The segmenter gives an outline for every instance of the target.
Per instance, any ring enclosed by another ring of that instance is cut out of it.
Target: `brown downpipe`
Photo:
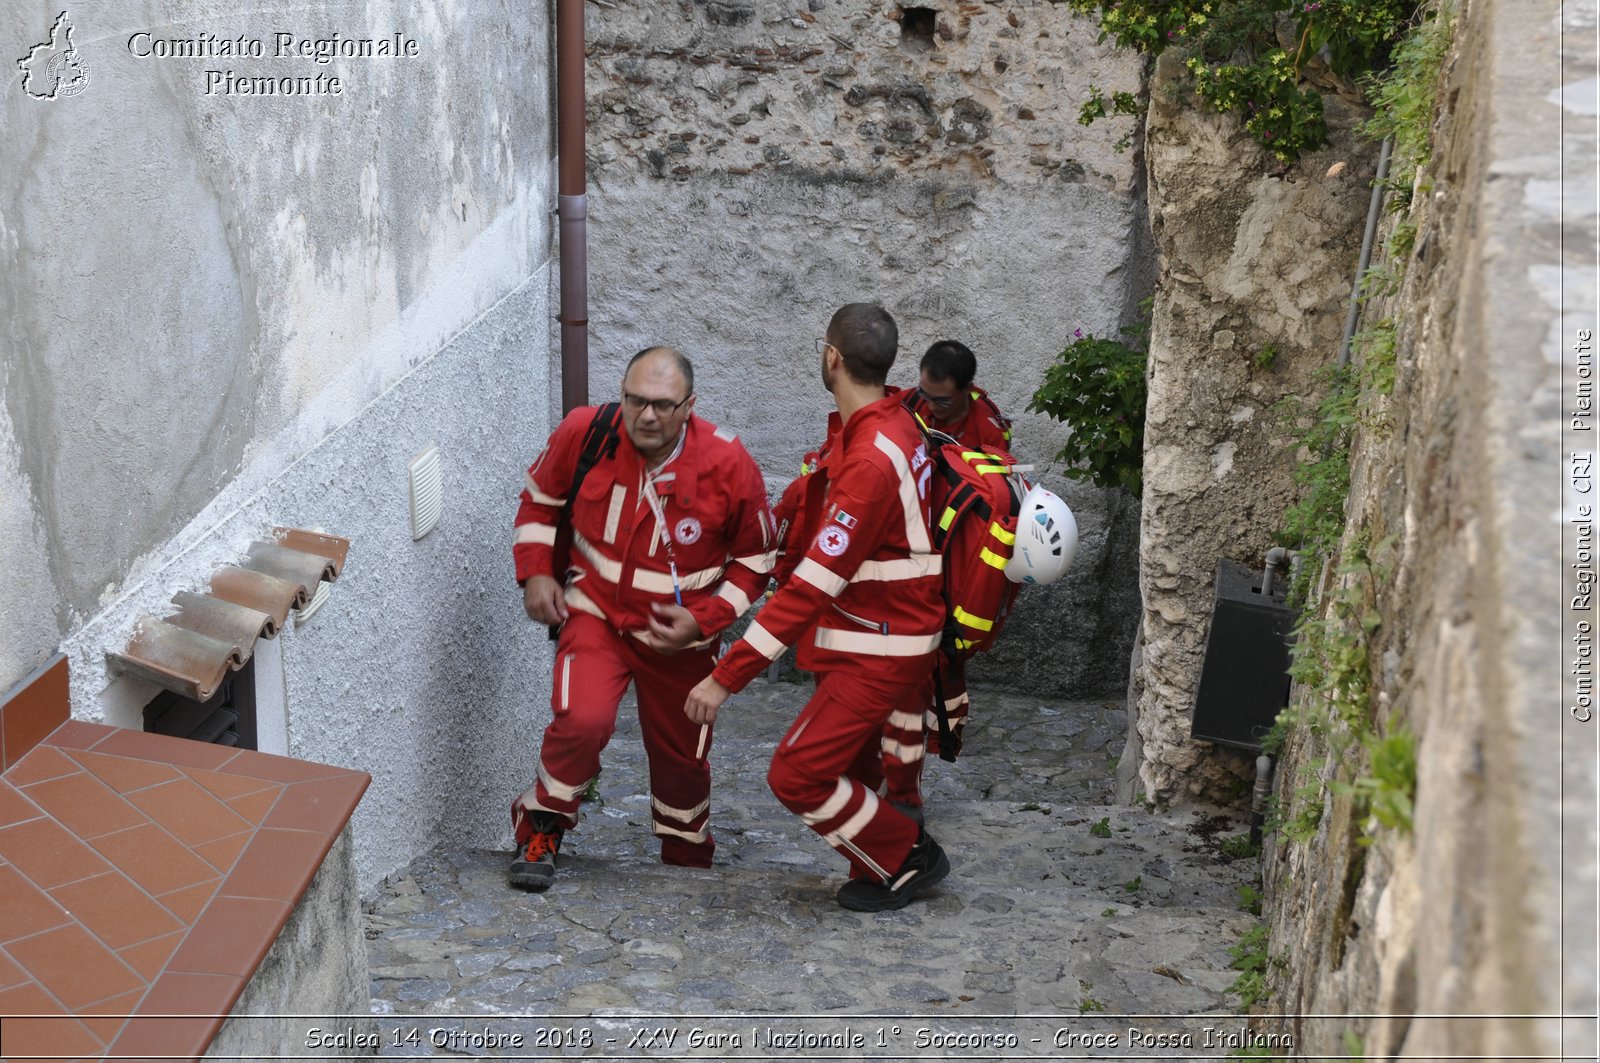
[[[585,0],[557,0],[557,80],[559,173],[558,184],[562,408],[564,413],[588,404],[587,263],[586,244],[585,42]]]

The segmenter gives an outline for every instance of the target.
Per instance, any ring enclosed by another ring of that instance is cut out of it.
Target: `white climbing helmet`
[[[1078,546],[1078,529],[1073,513],[1064,501],[1042,486],[1033,485],[1023,499],[1019,516],[1013,556],[1007,563],[1003,572],[1014,583],[1047,584],[1059,578],[1070,566]]]

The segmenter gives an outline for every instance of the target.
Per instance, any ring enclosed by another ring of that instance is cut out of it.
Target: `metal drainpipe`
[[[1353,282],[1349,308],[1338,354],[1338,366],[1342,368],[1349,363],[1352,338],[1359,318],[1361,280],[1370,263],[1373,243],[1381,209],[1386,179],[1389,171],[1392,149],[1392,138],[1386,137],[1381,144],[1378,166],[1369,203],[1369,209],[1355,277]]]
[[[557,80],[559,172],[558,181],[562,412],[588,404],[587,266],[586,243],[585,43],[584,0],[557,0]]]

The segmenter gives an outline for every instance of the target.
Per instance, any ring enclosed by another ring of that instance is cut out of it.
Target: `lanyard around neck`
[[[654,488],[654,477],[647,471],[642,478],[643,483],[642,492],[656,522],[656,527],[666,554],[673,586],[674,599],[679,606],[684,605],[679,582],[672,537],[668,528],[663,505]]]

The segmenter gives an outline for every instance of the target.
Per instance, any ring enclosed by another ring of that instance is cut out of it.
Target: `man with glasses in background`
[[[550,886],[564,833],[577,826],[579,800],[600,771],[600,754],[613,733],[619,703],[630,681],[634,682],[649,768],[653,825],[664,863],[709,868],[715,846],[709,827],[711,726],[691,723],[681,711],[688,691],[712,671],[720,634],[765,590],[776,550],[765,488],[758,467],[733,434],[694,416],[693,365],[673,348],[650,347],[633,356],[624,373],[620,411],[623,432],[594,436],[618,411],[587,406],[568,413],[528,472],[516,520],[514,559],[528,617],[559,629],[552,689],[552,717],[538,753],[536,781],[512,805],[518,852],[508,875],[512,886],[537,891]],[[555,571],[563,525],[571,532],[570,560],[564,571]]]
[[[915,410],[931,428],[949,435],[968,449],[988,452],[997,450],[1011,452],[1011,424],[984,390],[973,385],[977,367],[973,352],[957,340],[940,340],[931,345],[922,358]]]

